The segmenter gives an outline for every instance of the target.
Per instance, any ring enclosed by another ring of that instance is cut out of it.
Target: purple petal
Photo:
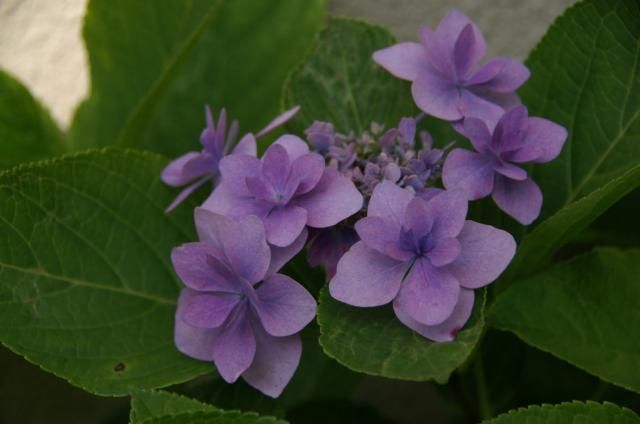
[[[427,256],[434,267],[441,267],[454,261],[459,255],[461,251],[461,246],[459,241],[454,238],[446,238],[438,241],[434,248],[428,252]]]
[[[491,145],[494,151],[499,152],[504,157],[503,153],[516,150],[522,146],[524,139],[523,134],[523,130],[526,125],[527,121],[528,112],[525,106],[520,105],[508,111],[501,117],[494,130]]]
[[[356,213],[362,208],[363,198],[351,180],[341,175],[333,168],[326,167],[320,180],[313,190],[306,194],[299,196],[294,199],[296,205],[307,210],[308,214],[307,225],[311,227],[320,228],[330,227]]]
[[[452,9],[441,21],[436,29],[436,33],[441,41],[446,47],[450,54],[453,54],[455,45],[464,29],[469,25],[473,28],[474,40],[474,48],[469,51],[470,56],[469,61],[473,64],[478,63],[486,53],[486,42],[482,33],[476,25],[466,16],[460,10]]]
[[[235,382],[239,376],[247,370],[253,361],[256,350],[256,341],[251,326],[249,318],[249,308],[245,301],[236,307],[231,315],[218,334],[213,351],[213,358],[216,366],[219,373],[226,382],[231,383]]]
[[[394,309],[399,310],[407,314],[415,320],[424,325],[439,325],[449,318],[458,302],[460,293],[460,285],[451,274],[442,269],[432,266],[428,260],[423,258],[416,261],[406,277],[398,296],[394,301]]]
[[[467,24],[463,29],[457,39],[454,46],[453,55],[457,77],[462,78],[476,65],[477,61],[475,53],[476,43],[473,26],[471,24]]]
[[[323,174],[325,167],[325,163],[324,159],[321,155],[314,153],[305,154],[294,161],[291,166],[291,175],[289,178],[290,183],[298,185],[295,191],[295,194],[305,194],[314,188],[320,180]]]
[[[294,161],[299,158],[299,157],[309,153],[309,148],[307,144],[300,138],[296,136],[288,134],[284,134],[273,143],[284,147],[287,151],[290,161]]]
[[[208,329],[195,327],[188,324],[183,320],[183,315],[185,307],[193,296],[198,293],[186,288],[182,290],[178,299],[178,305],[175,317],[174,340],[176,346],[179,351],[195,359],[206,361],[213,361],[213,350],[219,331],[218,329]]]
[[[266,151],[262,159],[262,173],[264,177],[278,192],[282,192],[284,189],[289,175],[290,167],[289,155],[283,146],[276,144],[272,144]]]
[[[223,107],[219,113],[217,125],[215,129],[215,138],[217,150],[222,153],[225,149],[224,143],[225,139],[227,116],[226,110]]]
[[[488,128],[492,131],[499,120],[505,112],[503,108],[493,102],[489,99],[484,98],[477,93],[464,89],[466,90],[461,90],[461,97],[458,104],[460,113],[466,118],[471,117],[480,119],[485,122]]]
[[[496,165],[494,169],[498,173],[510,179],[521,181],[527,179],[527,171],[515,165],[505,162]]]
[[[434,341],[441,342],[445,342],[454,340],[460,330],[466,323],[470,317],[473,309],[474,299],[474,294],[473,290],[462,289],[460,293],[460,297],[458,302],[449,318],[440,324],[432,326],[421,324],[401,309],[396,308],[394,303],[394,310],[399,320],[408,327],[425,337]]]
[[[258,300],[254,306],[265,330],[273,336],[280,337],[292,335],[302,330],[315,317],[316,309],[316,302],[312,295],[299,283],[289,277],[282,274],[275,274],[265,280],[256,291]]]
[[[428,203],[428,213],[432,216],[433,222],[431,233],[435,240],[438,240],[457,236],[463,228],[468,208],[468,203],[464,195],[461,191],[446,190],[432,198]]]
[[[174,187],[178,187],[186,184],[198,177],[202,175],[216,171],[216,163],[210,154],[198,152],[188,152],[169,163],[169,165],[162,170],[161,177],[162,181],[166,184]]]
[[[496,176],[493,194],[493,198],[498,207],[511,216],[523,225],[529,225],[539,216],[542,205],[542,193],[536,183],[529,178],[521,181],[512,180],[502,176]]]
[[[220,163],[220,170],[223,180],[222,182],[233,192],[238,195],[245,196],[251,196],[246,184],[247,178],[256,177],[260,177],[262,164],[260,160],[253,156],[242,154],[233,154],[223,158]]]
[[[355,228],[361,240],[368,248],[373,249],[382,254],[393,258],[399,261],[407,261],[413,256],[412,252],[403,250],[399,244],[399,236],[400,228],[394,224],[379,217],[366,217],[361,219],[356,223]]]
[[[220,257],[222,256],[223,248],[219,238],[219,234],[220,228],[227,226],[231,221],[231,219],[225,216],[210,211],[201,207],[197,207],[194,212],[194,219],[197,233],[200,241],[210,244],[220,253]]]
[[[320,230],[314,230],[310,239],[307,254],[307,262],[313,267],[323,265],[325,269],[325,275],[328,282],[335,274],[337,269],[337,264],[342,257],[359,239],[356,231],[348,226],[335,226]]]
[[[403,225],[405,217],[406,209],[408,205],[414,197],[413,193],[387,181],[383,181],[377,185],[373,191],[367,210],[367,216],[376,216],[395,223],[399,228]]]
[[[451,79],[455,78],[455,65],[452,60],[453,58],[453,50],[443,43],[441,39],[437,34],[427,27],[421,27],[419,31],[419,37],[421,41],[429,64],[443,76],[447,76]]]
[[[525,162],[535,162],[542,163],[550,161],[554,159],[560,154],[568,135],[567,130],[563,127],[551,121],[541,118],[532,117],[527,119],[525,133],[523,137],[523,145],[518,149],[504,155],[507,160],[520,163]]]
[[[200,291],[217,291],[233,293],[238,292],[235,274],[221,261],[222,257],[221,252],[213,246],[206,243],[198,242],[194,243],[187,243],[174,248],[171,253],[171,259],[176,273],[184,284],[189,288]]]
[[[305,244],[308,236],[308,232],[306,227],[295,240],[289,245],[285,247],[281,247],[270,245],[271,253],[271,262],[267,271],[265,278],[277,272],[296,255],[301,251]]]
[[[207,200],[203,203],[202,207],[214,213],[227,216],[234,219],[240,219],[250,215],[254,215],[260,217],[265,217],[273,206],[270,202],[268,202],[250,197],[236,195],[225,182],[219,184]]]
[[[300,110],[300,106],[296,106],[284,112],[275,118],[256,134],[256,138],[261,138],[275,129],[281,126],[291,119]]]
[[[184,306],[182,317],[185,322],[192,326],[202,328],[216,328],[223,324],[233,309],[238,303],[240,299],[240,295],[197,294],[189,299]]]
[[[361,240],[353,245],[349,251],[339,261],[336,274],[332,279],[329,287],[332,297],[340,301],[354,306],[367,307],[384,305],[392,301],[396,296],[400,288],[403,277],[409,265],[404,262],[400,262],[367,247]]]
[[[205,176],[198,181],[188,186],[182,190],[165,210],[165,213],[169,213],[185,200],[189,196],[199,188],[206,183],[211,180],[211,177]]]
[[[373,56],[373,60],[388,71],[397,78],[413,81],[428,65],[426,54],[423,46],[414,42],[403,42],[381,50],[374,52]]]
[[[519,61],[503,58],[496,58],[489,61],[480,68],[466,83],[467,86],[479,86],[486,89],[498,92],[512,92],[519,88],[530,76],[530,72],[528,68]]]
[[[434,72],[426,71],[421,73],[412,85],[412,94],[417,106],[424,112],[428,114],[444,120],[453,121],[461,119],[463,115],[460,110],[458,104],[460,100],[460,91],[453,81],[445,78]]]
[[[406,209],[403,228],[412,230],[414,237],[419,238],[427,234],[432,230],[434,223],[434,217],[431,213],[428,201],[425,200],[419,197],[415,197],[409,204]]]
[[[481,153],[485,153],[491,143],[491,134],[485,123],[479,119],[470,117],[463,120],[463,133],[470,141],[476,150]]]
[[[236,274],[242,277],[251,283],[255,283],[260,281],[264,278],[270,263],[270,250],[266,240],[265,228],[261,220],[257,216],[250,215],[238,221],[230,221],[228,225],[219,229],[219,239],[223,247],[225,255]]]
[[[267,239],[269,243],[279,247],[285,247],[290,245],[297,239],[304,229],[307,223],[308,217],[307,210],[301,207],[289,205],[275,208],[263,219],[267,234]]]
[[[256,139],[254,135],[250,133],[243,136],[234,148],[232,152],[234,154],[242,154],[251,156],[256,157],[257,155],[257,144]]]
[[[442,178],[444,186],[449,190],[462,190],[469,200],[476,200],[484,197],[488,195],[492,192],[494,184],[494,161],[492,157],[485,155],[468,151],[463,149],[455,149],[448,154],[443,167]]]
[[[462,287],[473,289],[487,285],[496,280],[501,273],[505,270],[515,254],[516,244],[512,236],[508,233],[499,229],[472,221],[466,221],[465,225],[458,238],[461,245],[461,252],[454,262],[446,268],[457,279]]]
[[[241,375],[246,382],[266,395],[276,399],[282,392],[294,374],[298,366],[302,351],[301,341],[298,335],[286,337],[273,337],[268,334],[257,324],[254,328],[257,343],[255,356],[252,365]]]

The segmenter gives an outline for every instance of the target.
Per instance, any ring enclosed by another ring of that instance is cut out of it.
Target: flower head
[[[479,28],[458,10],[451,10],[434,31],[426,27],[421,28],[419,35],[422,43],[404,42],[375,52],[373,58],[380,65],[399,78],[412,81],[412,95],[418,107],[426,113],[448,121],[457,121],[467,116],[474,116],[495,122],[504,111],[519,102],[515,90],[527,80],[530,74],[528,69],[522,64],[516,61],[504,58],[494,58],[483,65],[478,66],[486,51],[486,42]]]
[[[520,106],[504,114],[493,131],[482,120],[471,118],[464,119],[463,132],[470,140],[477,152],[472,152],[462,149],[455,149],[448,156],[443,167],[443,183],[447,189],[459,189],[465,192],[467,198],[471,200],[482,198],[491,194],[497,205],[505,212],[527,226],[539,216],[542,204],[542,194],[538,186],[528,175],[527,171],[518,165],[530,162],[541,163],[548,162],[556,158],[561,151],[567,136],[566,129],[546,119],[528,116],[527,108]]]
[[[214,362],[222,378],[231,383],[241,376],[246,382],[269,396],[278,397],[296,370],[301,354],[301,342],[297,334],[314,318],[316,309],[315,300],[299,283],[276,271],[303,247],[305,239],[301,238],[288,249],[270,248],[266,242],[264,227],[258,217],[250,216],[237,221],[197,208],[195,215],[197,229],[201,241],[176,247],[172,252],[172,259],[176,272],[185,285],[179,297],[175,326],[175,343],[180,351],[196,359]]]
[[[172,161],[161,173],[161,179],[165,184],[175,187],[188,185],[169,206],[166,211],[171,211],[202,185],[210,181],[216,182],[219,172],[219,164],[222,158],[231,153],[240,153],[255,156],[257,151],[256,140],[272,131],[286,122],[297,113],[299,107],[292,108],[277,117],[255,135],[251,133],[246,134],[236,143],[238,132],[238,123],[235,119],[227,130],[227,117],[225,109],[221,110],[217,123],[215,123],[209,106],[205,107],[206,128],[201,132],[200,140],[203,150],[198,152],[189,152]]]
[[[276,246],[288,246],[301,234],[305,227],[324,228],[332,226],[361,210],[363,200],[353,183],[334,169],[326,166],[323,157],[316,153],[310,153],[307,144],[294,135],[284,135],[267,149],[262,159],[244,154],[232,154],[221,160],[220,169],[223,179],[203,206],[211,211],[237,219],[252,215],[259,217],[265,225],[268,242]]]
[[[392,302],[397,317],[408,327],[430,339],[438,341],[452,340],[471,314],[474,297],[473,289],[492,283],[509,264],[515,252],[515,242],[512,236],[501,230],[471,221],[466,221],[467,200],[457,192],[443,191],[426,200],[389,182],[382,182],[376,188],[370,201],[367,216],[356,223],[356,230],[361,240],[352,247],[339,261],[336,274],[330,282],[330,293],[336,299],[355,306],[368,307],[379,306]]]

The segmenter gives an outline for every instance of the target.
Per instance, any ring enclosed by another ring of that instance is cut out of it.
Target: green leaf
[[[453,342],[439,343],[432,342],[403,325],[396,317],[390,307],[368,308],[358,308],[338,302],[331,297],[326,288],[321,292],[318,319],[321,332],[320,343],[327,354],[350,369],[368,374],[398,379],[419,381],[434,380],[440,383],[445,383],[453,371],[465,362],[479,340],[483,330],[484,318],[485,294],[483,290],[477,291],[476,304],[471,319]]]
[[[286,424],[286,421],[279,420],[269,417],[264,417],[249,413],[234,412],[221,413],[217,412],[202,412],[186,413],[148,418],[141,422],[144,424],[182,424],[186,423],[193,424]]]
[[[0,174],[0,268],[0,341],[12,350],[45,369],[93,393],[105,395],[123,395],[136,388],[154,388],[180,382],[213,370],[213,365],[192,360],[176,351],[173,340],[173,321],[179,288],[169,258],[171,248],[183,242],[195,239],[189,207],[167,216],[163,211],[174,194],[159,181],[158,175],[166,161],[155,155],[114,150],[101,150],[19,167]]]
[[[36,160],[62,153],[66,149],[60,131],[47,112],[22,84],[4,71],[0,70],[0,168],[8,167],[24,162]]]
[[[310,48],[324,18],[325,0],[276,0],[265,2],[250,0],[183,1],[161,0],[150,2],[133,2],[126,0],[92,0],[89,4],[84,30],[91,68],[92,91],[90,97],[79,109],[71,128],[71,140],[76,147],[103,146],[116,142],[121,145],[147,149],[174,156],[197,147],[199,134],[204,126],[204,105],[208,103],[217,111],[224,106],[232,117],[239,119],[243,130],[256,131],[273,118],[278,111],[280,94],[286,76]]]
[[[575,401],[554,405],[531,406],[511,411],[492,419],[483,421],[483,424],[518,424],[522,423],[533,424],[586,424],[590,423],[595,424],[631,424],[640,423],[640,418],[630,410],[608,402],[602,403],[603,404],[589,401],[585,402]]]
[[[528,273],[532,270],[539,269],[556,251],[560,247],[583,230],[591,223],[620,199],[640,185],[640,164],[586,196],[566,206],[555,214],[544,221],[531,232],[524,237],[519,247],[515,258],[503,279],[508,280],[514,276]]]
[[[522,99],[533,115],[549,118],[567,127],[569,131],[569,137],[560,157],[551,163],[538,165],[533,168],[533,176],[543,190],[545,197],[542,216],[546,217],[624,173],[640,162],[640,47],[640,4],[635,0],[585,0],[572,7],[554,23],[527,61],[532,73],[531,79],[521,90]]]
[[[359,21],[342,18],[332,18],[329,23],[328,28],[320,34],[316,49],[304,65],[291,76],[286,86],[284,103],[288,106],[301,105],[302,109],[289,126],[299,134],[315,120],[332,122],[337,130],[346,133],[353,131],[360,133],[368,129],[372,121],[394,127],[402,116],[413,115],[415,111],[408,84],[395,78],[372,60],[373,51],[395,44],[395,39],[386,29]]]
[[[489,321],[495,327],[513,332],[524,341],[540,349],[551,353],[604,380],[640,393],[640,340],[637,336],[640,329],[640,311],[637,306],[637,300],[640,296],[640,286],[637,279],[640,274],[640,250],[623,251],[608,248],[598,249],[513,285],[497,298],[490,312]]]

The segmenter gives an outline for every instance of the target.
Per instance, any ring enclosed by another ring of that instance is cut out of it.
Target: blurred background
[[[81,31],[86,0],[0,0],[0,66],[22,81],[49,110],[64,129],[68,126],[78,102],[86,96],[88,89],[88,72]],[[474,20],[484,32],[490,47],[490,54],[524,59],[551,23],[573,0],[328,0],[330,11],[333,15],[352,16],[388,26],[400,40],[415,39],[416,30],[422,23],[433,27],[451,6],[459,8]],[[128,400],[123,398],[98,398],[84,392],[47,373],[0,347],[0,424],[27,423],[118,423],[127,421]],[[433,399],[436,389],[433,385],[384,381],[367,377],[355,391],[354,399],[362,402],[366,399],[383,422],[412,422],[408,417],[429,416],[432,423],[450,422],[455,407],[430,404],[426,399]],[[544,353],[529,353],[544,362],[544,367],[565,366]],[[570,366],[569,374],[574,373],[578,383],[584,379],[594,384],[589,377]],[[360,417],[367,413],[357,410]],[[367,422],[379,422],[372,418]]]

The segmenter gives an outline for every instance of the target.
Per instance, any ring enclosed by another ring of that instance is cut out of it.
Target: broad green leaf
[[[24,162],[36,160],[62,153],[66,149],[60,131],[47,112],[22,84],[4,71],[0,70],[0,168],[8,167]]]
[[[435,343],[412,331],[398,320],[390,307],[366,308],[358,308],[333,300],[325,287],[321,292],[318,319],[321,332],[320,343],[327,354],[349,368],[363,373],[397,379],[421,381],[434,380],[440,383],[445,383],[453,371],[466,361],[480,338],[484,325],[485,294],[483,290],[477,291],[476,304],[471,319],[453,342]]]
[[[633,168],[586,196],[569,204],[544,221],[531,232],[524,237],[518,249],[516,257],[510,266],[504,279],[507,280],[514,276],[529,273],[533,269],[537,269],[547,261],[559,247],[578,234],[616,202],[634,189],[640,186],[640,165]]]
[[[200,401],[176,394],[164,391],[144,390],[133,392],[131,399],[130,424],[135,424],[151,417],[155,417],[167,415],[172,415],[190,412],[222,412],[212,405],[200,402]]]
[[[93,393],[107,395],[123,395],[134,389],[159,387],[187,380],[197,375],[213,371],[213,365],[191,360],[177,351],[173,342],[173,322],[179,288],[169,258],[171,247],[195,238],[189,207],[167,216],[163,211],[174,194],[160,182],[158,175],[166,161],[155,155],[114,150],[101,150],[19,167],[0,173],[0,341],[12,350],[45,369]]]
[[[497,298],[490,311],[489,322],[497,328],[513,332],[524,341],[540,349],[551,353],[604,380],[640,393],[640,337],[640,310],[637,305],[637,300],[640,296],[640,286],[637,279],[640,274],[640,250],[623,251],[608,248],[598,249],[513,285]]]
[[[545,197],[542,216],[546,217],[574,201],[592,192],[609,181],[621,175],[640,162],[640,38],[640,3],[635,0],[584,0],[568,10],[554,23],[527,61],[532,73],[531,80],[520,90],[523,100],[532,115],[549,118],[567,127],[569,131],[569,137],[560,157],[551,163],[538,165],[533,168],[533,177],[542,187]]]
[[[92,91],[90,97],[79,109],[71,128],[71,140],[76,147],[101,146],[117,143],[124,146],[143,148],[175,156],[197,146],[200,132],[204,126],[204,105],[208,103],[217,111],[225,106],[230,116],[239,119],[243,130],[256,131],[278,113],[280,95],[285,78],[293,67],[299,63],[310,48],[324,18],[324,0],[278,0],[266,1],[244,0],[160,0],[143,2],[124,0],[92,0],[89,4],[84,31],[91,68]]]
[[[372,60],[373,51],[395,44],[395,39],[388,31],[381,27],[350,19],[335,18],[330,20],[328,28],[321,33],[315,50],[304,65],[291,76],[286,86],[284,102],[287,106],[301,105],[302,109],[290,125],[294,132],[300,133],[315,120],[332,122],[337,130],[346,133],[352,131],[359,133],[368,130],[372,121],[389,126],[395,126],[401,117],[414,114],[415,109],[408,84],[395,78]]]
[[[147,418],[139,423],[144,424],[183,424],[187,423],[192,424],[286,424],[286,421],[278,420],[271,417],[265,417],[250,413],[243,413],[236,411],[225,412],[213,411],[207,412],[190,412],[172,415],[167,415]]]
[[[574,401],[557,405],[553,405],[531,406],[510,411],[495,418],[483,421],[483,424],[519,424],[523,423],[532,424],[633,424],[640,423],[640,417],[630,410],[608,402],[602,403],[598,403],[589,401],[585,402]]]

